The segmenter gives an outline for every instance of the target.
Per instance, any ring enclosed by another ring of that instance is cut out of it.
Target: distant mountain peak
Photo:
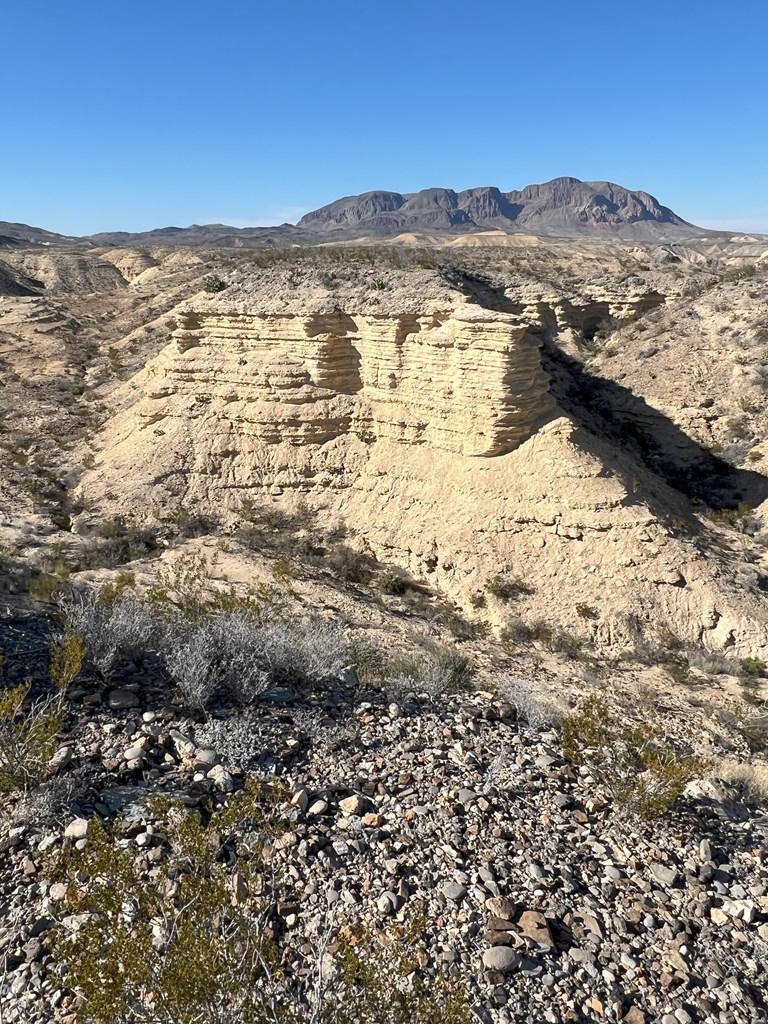
[[[550,235],[579,235],[596,232],[606,232],[633,237],[658,237],[663,234],[692,234],[700,232],[646,192],[634,191],[610,182],[587,182],[564,175],[545,183],[529,185],[518,191],[502,192],[496,185],[471,188],[457,193],[451,189],[431,188],[405,195],[381,190],[343,198],[305,215],[297,226],[329,234],[347,234],[352,227],[355,232],[384,235],[412,231],[434,231],[461,232],[494,229]]]

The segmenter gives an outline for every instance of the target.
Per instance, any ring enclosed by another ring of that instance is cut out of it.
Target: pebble
[[[290,964],[302,963],[321,919],[379,931],[408,927],[412,908],[425,914],[426,977],[442,967],[464,981],[481,1024],[516,1024],[520,1019],[560,1024],[578,1019],[671,1024],[750,1024],[756,1016],[748,992],[759,987],[763,942],[768,942],[768,860],[759,819],[718,817],[710,839],[704,839],[710,819],[686,809],[652,823],[621,819],[587,769],[568,765],[559,754],[557,737],[490,713],[492,697],[473,694],[415,711],[405,702],[396,716],[378,702],[358,710],[355,742],[338,744],[330,757],[327,743],[292,731],[285,707],[242,711],[270,733],[259,734],[259,754],[270,754],[264,775],[274,768],[286,784],[282,828],[265,841],[270,868],[263,881],[234,869],[235,850],[264,836],[241,834],[223,844],[220,863],[230,864],[234,906],[273,901],[272,885]],[[109,706],[75,724],[65,746],[72,752],[70,776],[89,780],[65,825],[4,827],[0,876],[4,909],[26,908],[15,945],[4,944],[0,921],[0,950],[13,953],[0,1008],[14,1024],[44,1024],[54,1009],[65,1020],[68,995],[56,1004],[44,923],[63,913],[62,928],[79,927],[82,915],[63,915],[67,887],[47,873],[63,837],[86,844],[89,816],[124,814],[124,844],[146,871],[159,871],[168,858],[167,834],[147,809],[146,794],[160,790],[202,809],[228,802],[249,768],[177,710],[124,714],[142,702],[129,690],[134,701],[118,715]],[[320,719],[333,718],[324,696],[318,703]],[[134,763],[142,767],[144,778],[126,775]],[[727,963],[727,979],[716,966]]]
[[[111,709],[116,710],[120,710],[129,709],[140,706],[141,702],[137,694],[129,690],[120,688],[116,688],[109,693],[108,698],[108,704]]]

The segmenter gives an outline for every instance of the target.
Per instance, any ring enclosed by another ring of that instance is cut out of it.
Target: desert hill
[[[526,582],[517,610],[531,619],[556,615],[570,630],[583,630],[579,607],[594,608],[593,641],[621,647],[662,628],[705,647],[750,656],[766,651],[765,554],[759,544],[768,490],[759,460],[766,428],[759,327],[740,311],[747,287],[759,297],[747,301],[758,326],[768,317],[759,273],[716,280],[694,252],[686,264],[662,250],[592,249],[588,281],[583,260],[565,246],[551,252],[514,250],[504,258],[474,248],[465,263],[430,252],[414,256],[314,251],[252,267],[242,261],[216,294],[203,293],[175,310],[173,339],[143,369],[110,393],[111,414],[96,436],[96,464],[79,483],[83,499],[104,514],[163,520],[182,504],[235,529],[244,502],[311,503],[323,517],[360,529],[365,548],[380,561],[400,565],[416,579],[428,579],[469,614],[496,575]],[[747,531],[732,542],[720,530],[730,519]],[[501,624],[509,608],[492,603],[482,613]],[[716,360],[721,368],[711,380],[701,383]]]

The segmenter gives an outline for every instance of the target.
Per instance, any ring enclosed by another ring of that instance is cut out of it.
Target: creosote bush
[[[391,569],[385,569],[376,577],[376,583],[379,589],[383,593],[394,596],[401,596],[405,594],[410,584],[404,575]]]
[[[486,581],[485,590],[500,601],[505,602],[524,596],[533,595],[534,589],[530,584],[518,577],[508,577],[504,575],[496,575],[491,577]]]
[[[743,673],[746,677],[759,678],[764,677],[768,675],[768,666],[762,659],[755,657],[747,657],[740,660],[740,666]]]
[[[673,741],[666,733],[658,717],[650,712],[641,724],[627,724],[617,720],[603,697],[592,695],[584,699],[575,711],[562,719],[562,739],[564,755],[575,764],[587,764],[609,793],[617,810],[649,819],[657,817],[669,810],[681,795],[688,782],[704,773],[709,765],[707,761],[693,754],[689,745]]]
[[[203,278],[203,291],[210,293],[217,293],[226,289],[227,285],[225,281],[218,275],[214,274],[210,274]]]
[[[45,776],[48,764],[56,748],[56,735],[62,727],[66,689],[81,671],[85,651],[82,639],[69,629],[52,647],[50,654],[50,676],[53,692],[33,698],[29,680],[0,693],[0,792],[28,790],[36,786]]]
[[[60,727],[59,709],[56,701],[43,699],[36,701],[29,699],[31,684],[26,682],[0,693],[0,793],[28,789],[42,778],[47,764],[55,750],[55,736]]]
[[[151,810],[162,837],[162,859],[148,872],[140,850],[122,840],[124,823],[119,819],[110,826],[91,818],[83,851],[65,845],[58,868],[67,886],[68,923],[60,928],[53,952],[68,985],[79,995],[78,1024],[199,1024],[411,1024],[471,1024],[465,989],[442,976],[426,978],[422,970],[429,963],[424,936],[428,921],[417,911],[411,920],[379,936],[352,921],[335,930],[330,921],[318,922],[314,939],[289,955],[269,907],[290,895],[285,881],[271,872],[266,848],[291,825],[285,811],[287,794],[277,786],[250,781],[224,805],[203,816],[167,799],[154,801]]]

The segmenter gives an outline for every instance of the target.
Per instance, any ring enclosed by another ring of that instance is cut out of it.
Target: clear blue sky
[[[438,185],[457,189],[493,183],[505,190],[563,175],[612,181],[648,191],[689,220],[708,225],[768,231],[768,4],[763,0],[653,0],[629,4],[621,0],[441,3],[425,0],[294,2],[287,0],[134,0],[128,4],[89,0],[5,0],[0,18],[0,219],[30,223],[69,234],[219,221],[240,225],[286,221],[335,198],[376,188],[410,191]]]

